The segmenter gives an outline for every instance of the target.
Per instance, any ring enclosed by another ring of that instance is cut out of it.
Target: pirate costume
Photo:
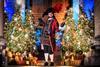
[[[56,50],[55,36],[56,30],[57,32],[59,28],[57,27],[59,27],[58,24],[58,23],[54,16],[50,17],[49,16],[47,23],[44,24],[44,26],[42,36],[41,38],[42,44],[44,48],[44,54],[46,54],[47,53],[51,55],[54,54],[55,48]],[[54,13],[52,8],[48,8],[46,11],[47,15],[49,13],[55,14]],[[54,64],[54,62],[51,62],[50,66],[53,66]],[[49,62],[45,62],[44,66],[45,64],[47,67],[48,63]],[[51,59],[51,58],[50,57],[50,59]]]

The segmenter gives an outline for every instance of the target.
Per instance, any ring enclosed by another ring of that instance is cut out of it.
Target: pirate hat
[[[49,7],[46,11],[47,14],[52,12],[53,13],[54,13],[54,9],[51,7]]]
[[[43,18],[46,14],[47,15],[49,14],[45,11],[42,15]]]
[[[47,14],[51,12],[54,13],[54,11],[52,7],[51,7],[47,8],[47,9],[42,15],[43,18],[45,15],[49,15]]]

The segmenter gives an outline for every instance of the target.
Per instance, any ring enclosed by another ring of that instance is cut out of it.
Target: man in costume
[[[39,52],[38,57],[39,60],[43,60],[44,59],[43,50],[41,50],[41,38],[43,31],[44,26],[48,18],[47,13],[44,12],[41,18],[38,19],[37,25],[35,29],[36,31],[36,35],[35,33],[36,37],[35,40],[36,38],[36,44],[38,52]]]
[[[46,12],[48,16],[48,20],[45,24],[43,30],[43,35],[41,41],[42,39],[41,49],[45,49],[44,50],[45,64],[43,65],[48,66],[48,60],[50,56],[50,66],[53,66],[54,64],[54,52],[56,49],[55,36],[55,34],[58,30],[59,25],[54,15],[53,8],[48,8],[46,11]]]

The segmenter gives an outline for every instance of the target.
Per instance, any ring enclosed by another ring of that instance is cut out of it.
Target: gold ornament
[[[28,38],[28,34],[25,34],[25,38]]]

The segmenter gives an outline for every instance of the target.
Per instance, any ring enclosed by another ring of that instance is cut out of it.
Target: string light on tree
[[[34,33],[34,25],[31,29],[31,24],[29,22],[33,20],[28,18],[32,17],[31,13],[32,15],[32,13],[27,12],[26,15],[27,20],[26,18],[26,20],[27,24],[26,22],[24,26],[22,23],[21,16],[19,10],[18,13],[17,11],[15,15],[14,13],[13,20],[12,19],[11,23],[5,25],[7,26],[3,29],[6,31],[5,34],[4,34],[7,41],[7,47],[11,49],[11,50],[16,52],[17,51],[23,52],[25,50],[32,50],[27,48],[30,48],[28,47],[32,48],[32,47],[35,42],[32,37]],[[35,38],[35,35],[34,36]]]

